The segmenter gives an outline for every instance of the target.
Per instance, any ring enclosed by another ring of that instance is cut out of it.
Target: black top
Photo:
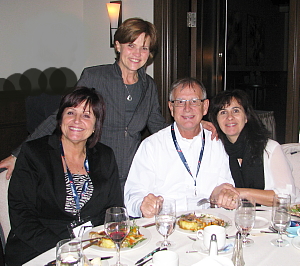
[[[65,211],[66,191],[66,185],[64,174],[58,137],[55,135],[51,135],[32,141],[24,143],[17,160],[15,168],[10,182],[8,194],[10,220],[11,224],[11,230],[7,240],[6,249],[6,261],[7,265],[20,265],[55,246],[59,240],[69,237],[67,225],[74,220],[74,215]],[[116,162],[112,149],[101,143],[97,143],[97,145],[91,149],[87,148],[87,152],[90,170],[90,176],[93,183],[94,189],[92,197],[81,209],[81,218],[89,216],[94,225],[103,224],[106,209],[113,206],[123,206],[123,203]]]

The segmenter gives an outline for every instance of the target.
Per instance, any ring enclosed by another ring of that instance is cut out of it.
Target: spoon
[[[235,237],[235,235],[228,236],[230,235],[226,234],[226,239],[236,238]],[[188,238],[194,241],[197,241],[199,239],[189,236],[187,236]]]
[[[223,249],[218,249],[218,252],[226,251],[231,247],[234,245],[230,243],[230,244],[227,245],[222,248]],[[186,253],[196,253],[200,252],[201,253],[200,251],[196,250],[189,250],[191,251],[186,251]],[[209,250],[205,250],[203,251],[207,251]]]

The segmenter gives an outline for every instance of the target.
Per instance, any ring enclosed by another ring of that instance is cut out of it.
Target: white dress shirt
[[[202,128],[200,133],[192,139],[186,139],[181,137],[175,122],[174,129],[178,143],[184,155],[193,175],[191,176],[185,167],[175,147],[171,133],[171,126],[161,130],[145,139],[141,144],[133,160],[125,186],[124,195],[125,205],[130,216],[137,217],[141,216],[140,206],[144,197],[151,193],[157,196],[169,197],[176,199],[176,211],[187,211],[187,196],[192,196],[197,190],[197,198],[209,197],[214,188],[223,183],[229,183],[234,185],[230,170],[228,157],[220,140],[211,140],[211,132]],[[205,144],[203,157],[197,178],[196,174],[199,156],[202,145],[202,140],[203,132],[205,132]],[[196,188],[195,183],[193,177],[196,178]]]

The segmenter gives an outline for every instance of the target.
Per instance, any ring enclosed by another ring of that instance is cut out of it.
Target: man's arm
[[[56,115],[57,111],[56,111],[39,125],[32,134],[28,136],[25,142],[32,140],[37,139],[44,136],[52,134],[56,126]],[[19,147],[12,152],[12,156],[9,156],[0,162],[0,168],[7,168],[8,170],[6,174],[6,178],[9,179],[11,176],[15,166],[16,158],[19,155],[22,143]]]

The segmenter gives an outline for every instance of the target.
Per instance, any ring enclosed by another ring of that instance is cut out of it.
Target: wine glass
[[[250,246],[253,244],[253,240],[248,238],[247,237],[248,233],[251,231],[254,226],[255,222],[256,210],[256,204],[254,199],[252,198],[239,198],[237,203],[237,207],[235,211],[235,224],[237,229],[238,229],[241,234],[243,238],[243,246]]]
[[[286,240],[282,240],[282,234],[286,229],[289,226],[291,218],[290,212],[291,196],[288,194],[278,194],[280,195],[275,194],[273,200],[272,214],[272,218],[271,222],[273,227],[278,231],[278,238],[271,241],[272,244],[278,247],[281,247],[286,246],[290,243]]]
[[[168,240],[168,236],[172,234],[174,231],[176,223],[176,201],[173,199],[164,198],[163,200],[157,200],[156,205],[156,213],[155,218],[156,228],[159,233],[164,237],[164,240],[157,243],[158,246],[163,247],[174,247],[175,244],[171,242]]]
[[[106,233],[115,244],[117,251],[117,257],[116,264],[113,266],[126,266],[123,264],[121,264],[120,259],[120,249],[122,241],[123,241],[129,232],[130,230],[130,226],[129,217],[126,209],[122,207],[112,207],[106,210],[104,228],[105,233]]]

